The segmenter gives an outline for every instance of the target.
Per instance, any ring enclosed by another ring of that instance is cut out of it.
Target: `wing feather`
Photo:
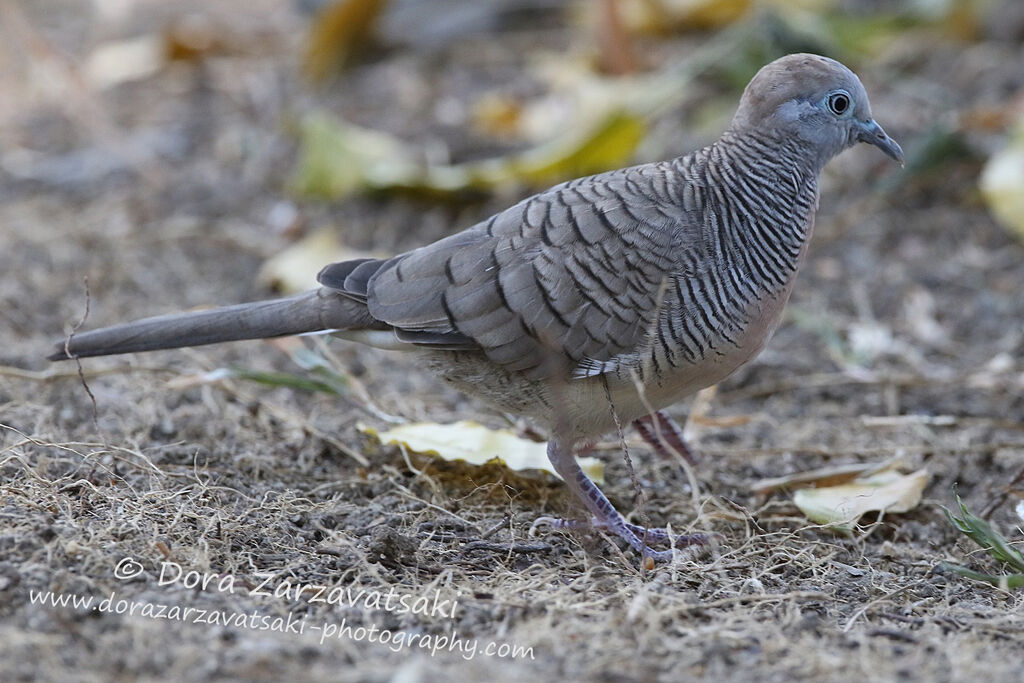
[[[559,372],[583,377],[610,371],[621,359],[649,348],[655,320],[666,298],[666,284],[680,273],[678,252],[700,238],[701,218],[680,206],[680,175],[666,164],[651,164],[574,181],[538,194],[467,230],[391,259],[328,266],[321,275],[321,282],[356,297],[365,298],[371,315],[395,328],[400,340],[428,347],[477,350],[503,368],[541,378]]]

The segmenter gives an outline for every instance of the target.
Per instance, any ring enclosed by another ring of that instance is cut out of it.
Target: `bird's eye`
[[[841,116],[850,108],[850,96],[846,93],[841,91],[830,94],[827,98],[826,103],[828,108],[834,115]]]

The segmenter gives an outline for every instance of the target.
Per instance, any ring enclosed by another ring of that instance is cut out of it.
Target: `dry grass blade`
[[[840,465],[799,472],[793,474],[761,480],[751,486],[751,490],[760,495],[765,495],[783,489],[796,489],[814,486],[825,487],[841,485],[861,477],[868,476],[890,468],[894,464],[891,459],[881,464],[857,463]]]

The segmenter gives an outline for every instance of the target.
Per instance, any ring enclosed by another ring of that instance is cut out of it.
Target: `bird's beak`
[[[904,154],[900,146],[890,137],[886,133],[880,125],[872,119],[860,124],[860,130],[857,137],[860,141],[874,145],[887,155],[904,166]]]

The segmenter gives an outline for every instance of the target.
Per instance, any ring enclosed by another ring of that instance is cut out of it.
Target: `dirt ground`
[[[902,172],[871,148],[848,151],[825,170],[816,235],[783,324],[760,358],[721,385],[689,432],[701,457],[696,493],[678,463],[658,460],[633,432],[625,436],[645,499],[641,511],[615,434],[597,449],[607,463],[605,492],[632,519],[721,535],[708,551],[648,571],[622,543],[597,534],[528,529],[537,515],[580,513],[562,485],[501,470],[429,466],[367,441],[356,424],[387,428],[386,416],[443,422],[469,418],[500,427],[506,420],[427,375],[409,357],[335,341],[329,348],[354,389],[338,397],[234,380],[189,385],[198,373],[229,366],[295,372],[280,349],[259,341],[127,357],[51,366],[43,357],[85,312],[88,285],[88,327],[199,306],[268,297],[255,276],[263,262],[304,232],[330,227],[350,247],[390,253],[426,243],[479,220],[517,199],[506,192],[466,204],[380,194],[325,202],[295,195],[287,185],[297,156],[293,121],[316,106],[400,137],[415,148],[446,145],[453,160],[487,157],[517,147],[470,131],[468,105],[492,89],[529,99],[542,89],[529,67],[535,54],[585,51],[593,36],[550,2],[481,2],[483,22],[445,21],[455,4],[431,0],[324,89],[310,88],[296,74],[307,17],[295,2],[8,2],[0,2],[0,480],[0,680],[335,680],[350,681],[523,680],[1022,680],[1024,591],[1009,593],[933,569],[943,559],[1000,571],[944,519],[954,485],[974,512],[986,511],[1012,541],[1023,540],[1010,484],[1024,466],[1024,246],[989,218],[976,187],[982,163],[1007,138],[998,113],[1022,89],[1024,24],[988,19],[970,41],[915,30],[851,64],[867,85],[876,117],[909,153]],[[759,498],[750,489],[758,480],[829,465],[892,459],[931,473],[922,503],[910,513],[870,519],[849,539],[808,523],[783,493]],[[98,44],[161,31],[185,17],[226,44],[202,60],[173,63],[147,77],[99,90],[82,79],[81,63]],[[725,125],[737,86],[712,73],[654,123],[637,160],[672,157],[706,143]],[[714,36],[710,31],[643,39],[641,51],[653,64],[686,57]],[[36,604],[41,592],[94,597],[91,607]],[[519,656],[483,652],[488,645],[529,648]],[[670,411],[685,421],[687,404]]]

